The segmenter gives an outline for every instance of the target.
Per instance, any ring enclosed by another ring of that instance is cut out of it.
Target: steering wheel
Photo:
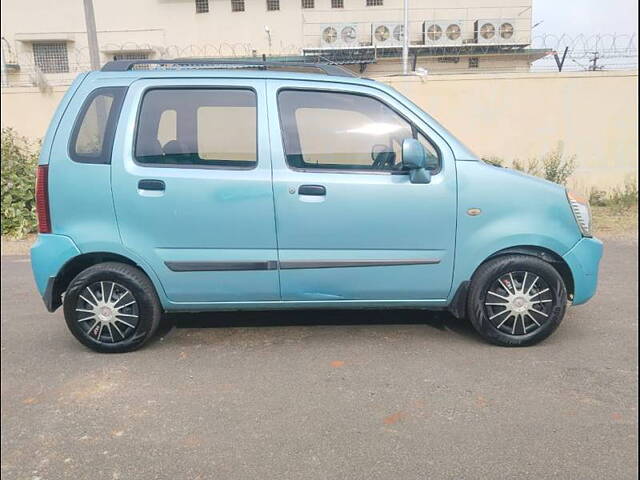
[[[372,168],[382,169],[386,166],[394,164],[395,160],[395,152],[392,151],[388,145],[380,144],[375,144],[372,148],[371,152],[372,164]]]

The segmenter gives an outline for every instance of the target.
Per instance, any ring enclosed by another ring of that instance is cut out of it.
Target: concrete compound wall
[[[615,72],[492,74],[432,75],[425,78],[396,76],[379,78],[407,96],[441,122],[476,153],[484,157],[496,156],[508,160],[538,157],[553,149],[559,141],[563,142],[566,155],[575,155],[578,167],[570,182],[571,186],[585,192],[593,186],[604,189],[622,185],[626,180],[637,179],[638,165],[638,124],[637,71]],[[2,90],[2,126],[11,126],[19,133],[34,139],[42,138],[52,114],[67,87],[54,87],[50,93],[41,93],[36,87],[10,87]]]
[[[407,96],[442,123],[478,155],[484,157],[497,156],[509,161],[540,157],[556,147],[559,141],[563,141],[565,156],[575,155],[578,167],[569,185],[587,192],[592,185],[605,189],[620,185],[628,179],[637,178],[638,166],[638,75],[636,71],[551,73],[435,75],[423,79],[414,77],[389,77],[381,79]]]
[[[41,93],[39,89],[34,87],[21,87],[1,88],[1,121],[2,127],[11,127],[19,134],[25,136],[34,141],[42,139],[58,104],[66,91],[67,86],[54,87],[48,93]]]

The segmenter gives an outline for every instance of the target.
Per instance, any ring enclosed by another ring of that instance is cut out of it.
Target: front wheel
[[[524,255],[509,255],[493,259],[480,266],[472,278],[467,305],[467,315],[473,325],[483,338],[495,344],[506,346],[527,346],[537,343],[546,338],[559,326],[565,314],[567,303],[567,291],[562,277],[550,264],[536,257]]]
[[[117,353],[131,351],[139,348],[153,336],[158,327],[161,316],[161,307],[153,285],[147,276],[137,268],[123,263],[107,262],[92,266],[83,271],[72,280],[64,298],[64,314],[67,325],[72,334],[82,343],[95,351],[106,353]]]

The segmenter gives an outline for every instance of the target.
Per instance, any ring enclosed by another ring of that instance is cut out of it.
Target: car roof
[[[132,81],[145,78],[225,78],[248,79],[265,79],[298,80],[324,82],[332,82],[367,85],[381,85],[376,81],[368,78],[332,75],[321,73],[296,72],[280,70],[269,70],[238,68],[178,68],[166,69],[141,69],[122,71],[93,71],[88,75],[94,79],[111,79],[120,78]]]

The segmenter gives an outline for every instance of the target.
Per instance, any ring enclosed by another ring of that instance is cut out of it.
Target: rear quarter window
[[[114,135],[123,100],[126,93],[127,87],[103,87],[93,91],[84,102],[76,120],[69,144],[69,154],[72,160],[82,163],[105,164],[110,163]]]

